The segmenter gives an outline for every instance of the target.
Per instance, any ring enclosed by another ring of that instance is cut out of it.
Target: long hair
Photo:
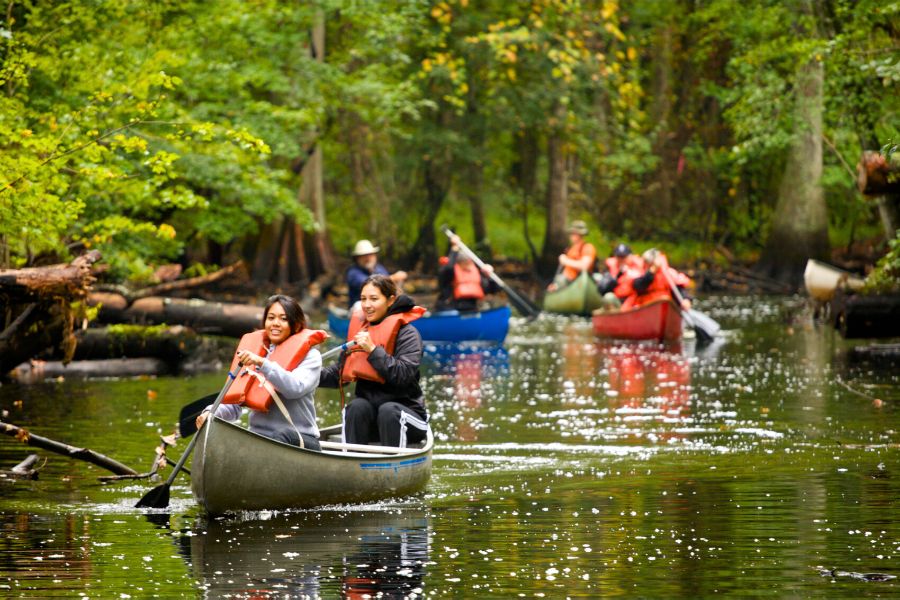
[[[292,334],[298,333],[306,327],[306,319],[304,311],[296,300],[292,297],[280,294],[270,296],[266,301],[262,321],[262,326],[264,329],[270,308],[276,303],[280,303],[284,311]]]

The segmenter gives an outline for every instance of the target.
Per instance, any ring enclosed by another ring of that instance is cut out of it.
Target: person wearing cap
[[[632,253],[631,248],[626,244],[620,243],[614,248],[611,256],[605,260],[608,271],[597,278],[598,290],[603,296],[603,308],[607,310],[619,309],[623,301],[633,293],[633,281],[645,273],[646,267],[642,258]]]
[[[400,287],[407,278],[407,273],[403,271],[398,271],[392,274],[378,261],[377,254],[381,248],[374,246],[371,241],[364,239],[356,243],[352,253],[354,263],[346,270],[346,280],[348,288],[348,307],[352,308],[355,303],[359,301],[363,284],[369,276],[376,274],[388,276]]]
[[[565,252],[559,256],[560,272],[547,289],[553,291],[573,281],[583,272],[592,272],[597,255],[595,247],[584,239],[590,231],[585,222],[577,219],[571,223],[568,231],[569,233],[570,245]]]
[[[638,307],[660,299],[672,299],[672,285],[676,286],[681,293],[683,299],[681,307],[685,310],[690,310],[691,302],[686,296],[686,292],[691,283],[691,278],[669,266],[666,254],[652,247],[641,256],[647,266],[646,271],[632,282],[633,292],[622,304],[622,310]]]
[[[451,248],[446,260],[442,258],[438,274],[439,293],[436,308],[438,310],[456,310],[462,312],[477,311],[480,303],[487,294],[493,294],[499,292],[499,287],[490,277],[490,273],[494,271],[492,265],[486,265],[484,270],[479,269],[468,254],[459,252],[459,237],[454,234],[450,239],[451,243]]]

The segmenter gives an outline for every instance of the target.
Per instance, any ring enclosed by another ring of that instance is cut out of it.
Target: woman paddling
[[[388,276],[372,275],[364,282],[360,297],[362,312],[352,315],[347,339],[356,341],[357,345],[337,364],[322,369],[319,386],[335,388],[356,380],[353,398],[345,408],[343,436],[346,442],[358,444],[379,443],[383,445],[403,447],[426,439],[428,417],[419,383],[419,370],[423,349],[420,333],[409,324],[425,312],[424,308],[415,306],[411,298],[405,295],[398,295],[396,284]]]
[[[326,339],[328,335],[323,331],[307,329],[305,315],[295,299],[282,295],[274,295],[267,300],[263,316],[263,329],[243,336],[230,371],[240,375],[233,381],[215,415],[231,422],[239,419],[244,406],[250,409],[249,426],[251,431],[282,442],[314,450],[320,450],[319,438],[313,394],[318,384],[322,363],[320,353],[313,347]],[[209,407],[196,420],[198,428],[202,426],[209,413]]]

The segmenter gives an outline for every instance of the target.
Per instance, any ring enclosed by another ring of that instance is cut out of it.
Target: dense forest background
[[[243,257],[257,282],[282,285],[306,282],[341,266],[357,238],[372,238],[392,265],[431,271],[446,244],[436,238],[437,226],[446,221],[483,251],[531,262],[546,276],[566,242],[565,222],[576,217],[588,220],[601,250],[616,241],[665,246],[681,258],[750,259],[774,278],[794,279],[808,256],[827,258],[831,248],[886,238],[876,203],[865,201],[856,188],[856,162],[867,149],[891,158],[900,139],[900,3],[881,0],[539,0],[508,2],[466,0],[179,1],[7,1],[0,23],[0,269],[65,259],[92,247],[101,250],[112,278],[147,283],[156,265],[179,260],[196,272]]]

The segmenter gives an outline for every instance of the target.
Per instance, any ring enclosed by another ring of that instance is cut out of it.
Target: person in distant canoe
[[[600,275],[595,275],[598,285],[598,290],[603,296],[603,308],[607,310],[618,310],[621,306],[623,301],[633,294],[633,281],[645,273],[646,267],[642,258],[632,253],[631,248],[626,244],[618,244],[613,250],[612,255],[604,261],[608,270]]]
[[[451,246],[446,262],[442,262],[438,275],[439,293],[436,310],[478,311],[480,302],[489,294],[493,294],[499,292],[499,287],[488,275],[493,272],[493,267],[487,263],[484,270],[479,269],[469,255],[459,251],[459,237],[454,235],[450,238]]]
[[[584,239],[590,232],[585,222],[580,220],[572,221],[569,230],[570,245],[565,252],[559,256],[559,262],[560,272],[548,287],[548,291],[554,291],[573,281],[584,271],[590,273],[593,269],[597,254],[595,247]]]
[[[673,295],[671,285],[675,285],[681,293],[683,298],[682,308],[690,311],[691,303],[684,294],[691,283],[690,277],[670,267],[666,255],[656,249],[650,249],[645,252],[642,257],[647,267],[646,271],[632,281],[633,293],[622,303],[622,310],[633,308],[661,299],[671,299]]]
[[[352,253],[354,263],[346,270],[346,280],[348,287],[348,305],[351,309],[355,303],[359,301],[363,283],[370,276],[374,274],[389,276],[396,284],[401,285],[406,281],[408,274],[403,270],[390,274],[384,266],[378,262],[377,254],[380,248],[372,244],[370,240],[363,239],[356,243]]]
[[[303,310],[295,299],[282,295],[274,295],[267,299],[263,315],[263,329],[243,336],[230,371],[237,374],[215,415],[230,422],[240,419],[243,407],[250,409],[249,426],[251,431],[282,442],[314,450],[320,450],[319,437],[313,395],[318,385],[322,363],[321,354],[313,347],[329,337],[324,331],[307,329]],[[210,406],[195,419],[199,429],[208,417]]]
[[[419,381],[423,346],[420,334],[410,323],[421,317],[425,309],[415,305],[410,297],[399,293],[395,282],[387,276],[375,274],[367,278],[362,287],[360,309],[352,314],[347,338],[357,343],[338,363],[322,369],[319,383],[320,387],[339,388],[356,381],[352,399],[344,408],[343,435],[345,442],[357,444],[378,443],[382,445],[403,447],[424,440],[428,429],[428,415]]]

